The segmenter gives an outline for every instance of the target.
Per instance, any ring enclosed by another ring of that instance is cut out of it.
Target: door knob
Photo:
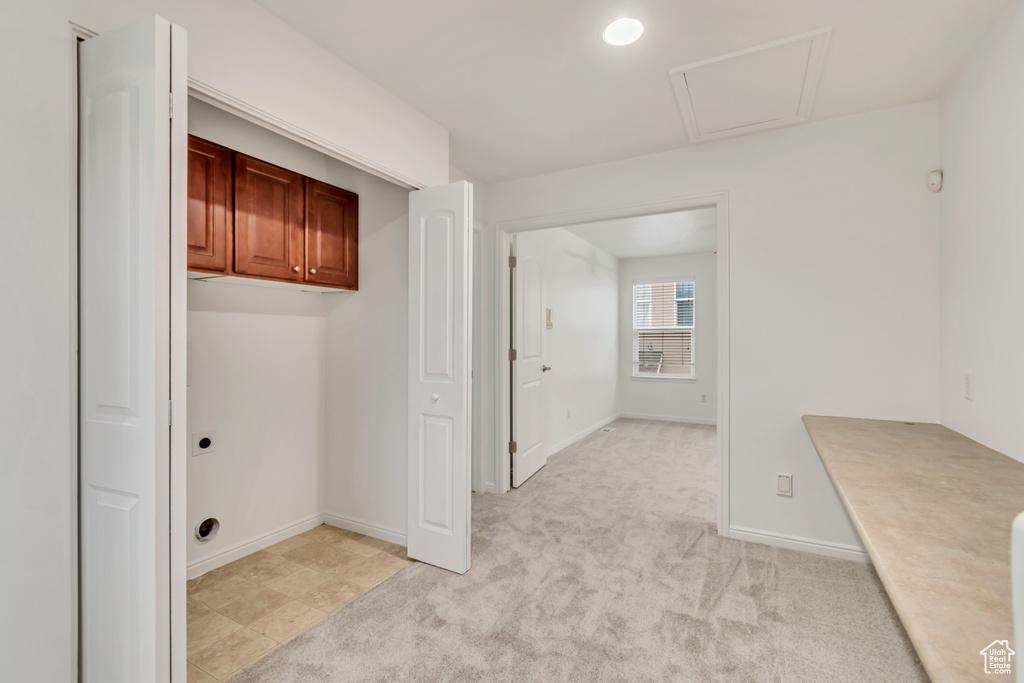
[[[541,367],[542,372],[546,372],[551,370],[551,367],[544,365]]]
[[[315,269],[310,269],[310,274],[314,274],[316,273],[316,269],[314,268]]]
[[[294,266],[293,269],[294,272],[299,272],[301,271],[301,267],[299,266]]]

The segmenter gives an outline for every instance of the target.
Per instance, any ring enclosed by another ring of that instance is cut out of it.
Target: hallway
[[[619,419],[610,433],[598,432],[558,454],[523,487],[505,496],[474,496],[473,568],[464,577],[416,563],[357,599],[232,680],[237,683],[427,680],[446,681],[649,681],[927,681],[871,566],[717,537],[714,527],[715,430],[712,426]]]

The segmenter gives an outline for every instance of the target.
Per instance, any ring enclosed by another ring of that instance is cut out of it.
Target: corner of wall
[[[1020,225],[1024,223],[1024,205],[1020,200],[1024,186],[1024,94],[1019,87],[1024,78],[1024,4],[1018,1],[1011,2],[946,90],[941,101],[941,158],[945,181],[941,193],[940,359],[939,368],[940,418],[944,425],[1011,457],[1024,462],[1024,425],[1019,418],[1024,409],[1024,363],[1019,352],[1019,341],[1024,335],[1024,321],[1008,312],[1019,309],[1018,292],[1024,290],[1024,242],[1020,237]],[[971,385],[972,397],[965,396],[968,377]]]

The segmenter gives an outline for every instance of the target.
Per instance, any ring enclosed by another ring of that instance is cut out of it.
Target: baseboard
[[[186,578],[193,579],[236,560],[316,527],[324,522],[324,515],[316,514],[293,523],[278,528],[272,531],[254,538],[234,544],[217,552],[193,561],[186,566]]]
[[[717,425],[717,420],[705,418],[698,418],[652,415],[628,413],[619,413],[617,417],[632,419],[655,421],[686,423],[696,424]]]
[[[407,537],[406,533],[396,529],[379,525],[362,520],[331,513],[324,513],[323,518],[324,523],[340,528],[407,547]]]
[[[547,458],[587,437],[612,422],[620,416],[618,413],[613,415],[598,423],[587,428],[575,435],[565,440],[547,451]]]
[[[733,539],[753,542],[821,555],[866,563],[870,563],[870,559],[866,551],[860,547],[811,539],[784,534],[780,534],[742,527],[731,526],[729,530],[729,537]]]

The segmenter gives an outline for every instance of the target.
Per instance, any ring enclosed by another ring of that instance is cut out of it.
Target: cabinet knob
[[[310,274],[314,274],[316,273],[316,269],[314,268],[315,269],[310,269]]]
[[[294,272],[299,272],[301,271],[301,267],[299,266],[294,266],[293,269]]]

